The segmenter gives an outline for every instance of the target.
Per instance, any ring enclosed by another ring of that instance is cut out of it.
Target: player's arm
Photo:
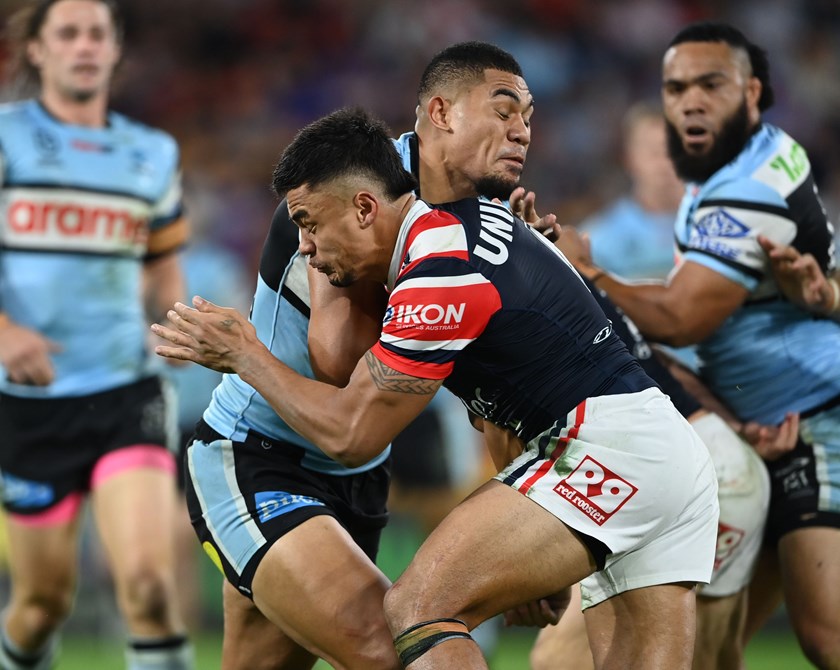
[[[349,287],[336,287],[330,284],[326,276],[313,268],[307,267],[311,309],[308,336],[310,359],[315,377],[320,380],[336,386],[345,386],[359,361],[378,339],[388,296],[381,283],[360,280]]]
[[[13,322],[5,313],[0,312],[0,363],[4,368],[9,381],[18,384],[42,386],[49,385],[54,381],[55,373],[50,354],[61,350],[61,346],[37,332]]]
[[[174,345],[157,347],[156,352],[164,357],[192,361],[219,371],[235,373],[260,393],[272,407],[293,429],[340,463],[350,467],[362,465],[383,451],[393,439],[429,402],[442,383],[442,379],[424,379],[402,373],[384,364],[369,351],[358,363],[347,385],[342,388],[303,377],[278,360],[258,339],[254,327],[236,310],[220,307],[196,297],[194,310],[178,302],[167,316],[176,329],[153,325],[153,331]]]
[[[646,338],[676,346],[683,346],[701,341],[712,334],[745,300],[749,292],[744,286],[701,264],[687,261],[665,282],[629,283],[611,275],[594,265],[584,242],[573,228],[564,227],[561,234],[555,243],[579,272],[607,294],[612,301],[630,317]]]

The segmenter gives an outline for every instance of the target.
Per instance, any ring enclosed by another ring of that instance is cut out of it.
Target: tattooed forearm
[[[434,394],[442,384],[442,380],[423,379],[404,374],[382,363],[378,358],[368,351],[365,355],[367,366],[378,389],[383,390],[420,395]]]

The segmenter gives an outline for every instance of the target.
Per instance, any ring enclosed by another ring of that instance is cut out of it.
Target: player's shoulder
[[[163,155],[178,156],[178,144],[174,137],[164,130],[147,124],[118,112],[110,111],[108,116],[109,124],[114,134],[118,137],[123,138],[136,144],[141,144],[148,150],[153,150]]]
[[[786,198],[810,176],[810,165],[805,151],[793,138],[778,127],[764,123],[750,139],[736,159],[716,173],[702,189],[703,200],[743,201],[759,206],[787,208]]]
[[[27,110],[30,101],[17,101],[13,102],[0,103],[0,132],[8,132],[20,127],[20,126],[28,123],[29,118]]]

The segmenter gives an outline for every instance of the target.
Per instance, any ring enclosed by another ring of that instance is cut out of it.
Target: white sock
[[[193,648],[185,635],[162,638],[130,638],[126,652],[126,664],[127,670],[194,670],[194,661]]]

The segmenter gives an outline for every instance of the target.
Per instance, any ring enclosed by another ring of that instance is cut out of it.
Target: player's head
[[[678,202],[684,189],[676,174],[668,152],[665,125],[661,105],[658,101],[642,101],[631,106],[625,114],[622,121],[623,154],[624,166],[631,180],[636,194],[648,200],[652,198],[661,203],[669,203]]]
[[[389,234],[384,225],[376,226],[377,218],[396,222],[404,196],[411,196],[417,185],[413,176],[404,170],[386,125],[359,109],[342,109],[313,122],[301,130],[284,151],[274,171],[273,188],[280,197],[286,196],[291,218],[301,230],[301,252],[310,256],[310,264],[326,274],[333,285],[346,286],[367,275],[370,267],[390,257],[393,247],[393,239],[388,250]]]
[[[664,56],[662,94],[668,132],[669,149],[678,175],[689,181],[702,182],[733,159],[743,148],[760,123],[761,112],[771,106],[774,98],[769,79],[769,65],[765,51],[750,42],[738,29],[723,23],[702,22],[689,25],[673,38]]]
[[[533,109],[533,100],[516,59],[504,50],[485,42],[465,42],[448,47],[436,55],[425,69],[419,85],[416,130],[420,139],[421,159],[424,151],[434,154],[430,160],[446,171],[460,197],[482,195],[506,199],[519,182],[530,140],[530,120]]]
[[[83,102],[107,92],[113,72],[120,58],[123,35],[122,17],[115,0],[37,0],[16,13],[9,21],[9,31],[16,50],[13,67],[22,85],[39,85],[43,91],[55,92],[68,99]]]

